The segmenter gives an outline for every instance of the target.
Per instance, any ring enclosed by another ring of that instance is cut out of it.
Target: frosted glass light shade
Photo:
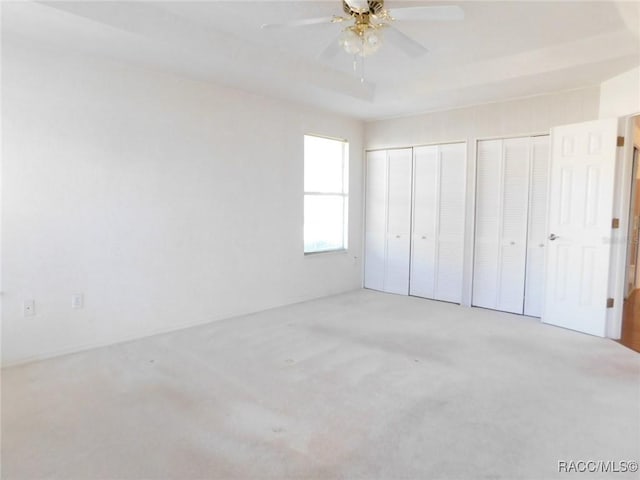
[[[373,28],[369,28],[360,33],[350,28],[346,28],[343,32],[340,38],[340,44],[346,52],[352,55],[368,56],[376,52],[382,44],[382,33],[378,30]]]

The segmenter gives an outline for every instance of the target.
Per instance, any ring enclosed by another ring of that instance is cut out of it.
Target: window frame
[[[305,234],[304,230],[305,214],[303,207],[303,252],[305,256],[312,256],[325,254],[348,253],[349,203],[349,143],[347,139],[309,133],[303,135],[303,206],[306,202],[307,197],[341,197],[343,202],[342,225],[342,246],[338,248],[334,248],[323,250],[313,250],[307,251],[304,239]],[[340,143],[342,152],[341,159],[342,166],[341,171],[341,192],[317,191],[307,191],[304,184],[304,176],[306,172],[307,165],[306,150],[306,137],[312,137],[318,139],[328,140]]]

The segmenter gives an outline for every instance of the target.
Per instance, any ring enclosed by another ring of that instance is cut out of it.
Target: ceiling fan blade
[[[417,57],[425,54],[429,51],[420,44],[391,25],[388,25],[384,32],[385,39],[392,43],[410,57]]]
[[[417,7],[401,7],[392,9],[389,13],[393,19],[407,21],[456,21],[463,20],[465,16],[464,11],[458,6],[419,6]]]
[[[283,28],[296,27],[301,27],[320,24],[325,24],[338,23],[342,22],[347,19],[343,17],[335,16],[325,17],[310,18],[291,21],[283,23],[267,24],[263,24],[260,28],[267,29]]]
[[[334,38],[332,42],[328,45],[318,57],[319,59],[324,60],[328,60],[332,59],[341,51],[340,38],[341,34]]]

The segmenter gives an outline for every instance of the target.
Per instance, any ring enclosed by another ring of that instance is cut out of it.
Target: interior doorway
[[[634,121],[634,138],[633,163],[629,218],[629,228],[625,283],[625,297],[623,307],[622,329],[620,343],[640,353],[640,163],[638,146],[640,145],[640,116],[635,116]]]

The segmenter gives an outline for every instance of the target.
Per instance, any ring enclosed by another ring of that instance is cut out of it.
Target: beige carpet
[[[619,461],[640,460],[640,356],[617,343],[545,325],[529,318],[368,291],[359,291],[123,344],[4,370],[2,377],[2,479],[118,479],[275,478],[358,479],[531,479],[572,478],[568,473],[558,473],[558,461],[603,460]],[[584,478],[638,478],[636,474],[588,474]]]

